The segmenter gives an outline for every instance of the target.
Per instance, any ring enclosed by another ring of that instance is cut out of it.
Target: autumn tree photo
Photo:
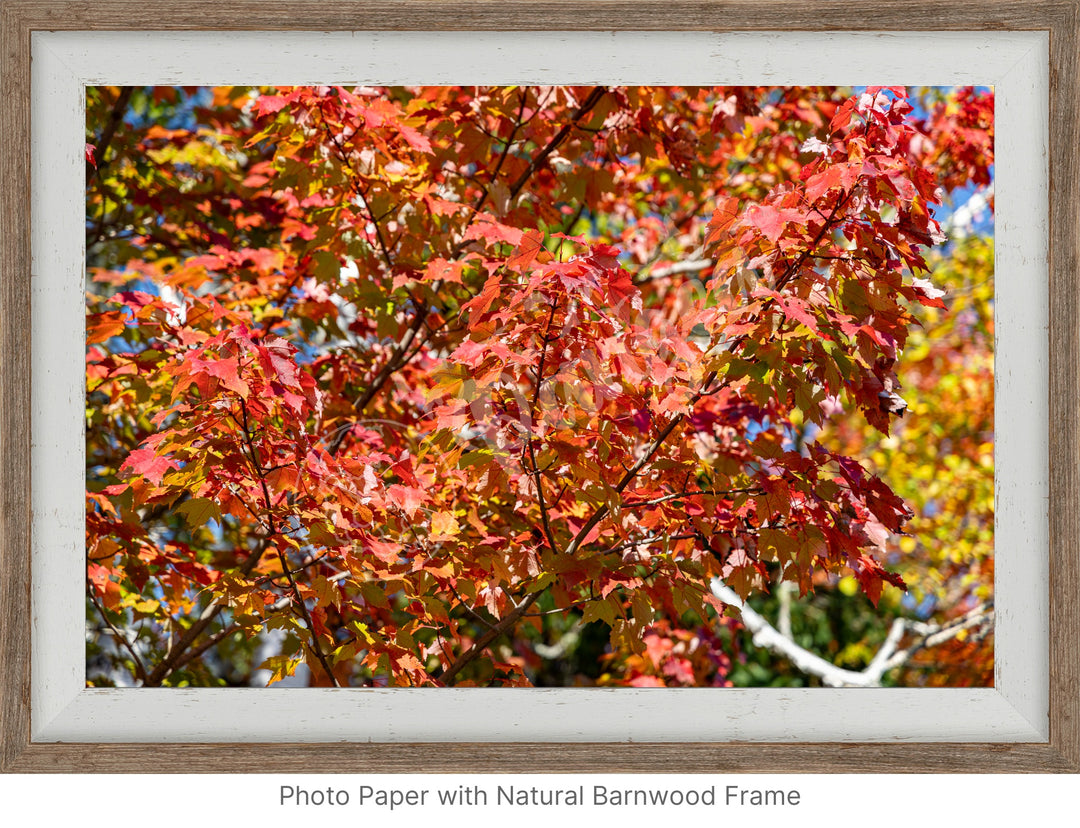
[[[86,427],[87,683],[93,686],[985,686],[993,683],[993,91],[979,87],[256,87],[88,87],[86,105]]]

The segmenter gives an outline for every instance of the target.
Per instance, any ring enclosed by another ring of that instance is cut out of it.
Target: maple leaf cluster
[[[974,92],[918,121],[905,89],[632,87],[496,87],[344,88],[90,90],[88,119],[87,512],[88,595],[98,619],[140,631],[90,653],[103,683],[119,664],[144,686],[284,680],[306,664],[312,683],[326,686],[519,685],[557,681],[542,655],[589,639],[597,669],[559,678],[566,683],[724,685],[731,658],[721,646],[729,621],[709,585],[719,577],[744,597],[785,579],[807,594],[823,573],[850,576],[875,604],[887,587],[905,588],[887,557],[913,512],[870,465],[836,441],[796,438],[840,420],[888,436],[909,403],[896,370],[920,308],[945,309],[926,256],[946,239],[934,215],[946,192],[986,176],[993,150],[983,139],[992,109]],[[138,109],[103,147],[94,128],[120,103]]]

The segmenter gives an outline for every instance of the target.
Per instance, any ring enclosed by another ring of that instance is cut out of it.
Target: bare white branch
[[[860,672],[841,668],[798,645],[791,637],[780,632],[761,615],[748,605],[728,586],[718,579],[713,579],[711,586],[712,592],[720,601],[739,610],[745,627],[751,632],[753,643],[787,659],[795,667],[806,674],[818,677],[828,687],[878,687],[887,672],[904,664],[918,651],[949,641],[968,630],[984,633],[992,629],[994,621],[993,603],[989,602],[978,606],[960,618],[943,625],[931,624],[900,619],[894,621],[884,642],[867,667]],[[899,649],[903,637],[909,633],[916,637],[905,649]]]

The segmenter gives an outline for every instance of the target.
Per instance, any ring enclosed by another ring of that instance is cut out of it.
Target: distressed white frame
[[[38,742],[619,741],[853,741],[1044,742],[1048,740],[1048,180],[1048,37],[1045,32],[961,33],[414,33],[289,33],[34,32],[32,43],[32,223],[33,517],[32,740]],[[84,408],[84,87],[88,85],[392,83],[518,83],[991,85],[996,87],[996,585],[995,688],[951,689],[102,689],[85,687]]]

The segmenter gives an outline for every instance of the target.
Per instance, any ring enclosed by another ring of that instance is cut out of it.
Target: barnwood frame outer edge
[[[1080,43],[1080,0],[955,0],[946,6],[938,0],[839,0],[810,3],[805,0],[617,0],[337,0],[332,4],[285,0],[195,0],[161,6],[141,0],[0,0],[0,482],[0,770],[7,772],[144,772],[151,752],[155,769],[191,772],[285,772],[313,766],[324,772],[588,772],[600,767],[606,772],[897,772],[1080,772],[1080,475]],[[30,741],[30,478],[31,465],[30,296],[30,32],[45,30],[409,30],[870,31],[1017,30],[1050,32],[1050,511],[1050,734],[1048,744],[946,743],[892,744],[858,743],[750,744],[746,743],[568,744],[541,743],[305,744],[45,744]]]

